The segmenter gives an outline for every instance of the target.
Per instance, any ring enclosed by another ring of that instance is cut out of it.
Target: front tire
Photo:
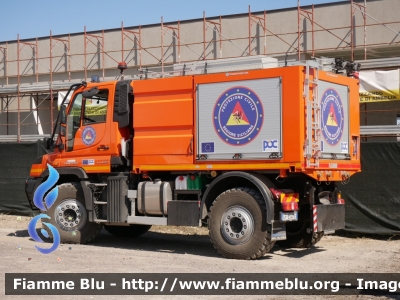
[[[266,207],[261,195],[258,191],[250,188],[237,188],[223,192],[214,202],[210,210],[208,222],[209,235],[212,243],[219,253],[226,258],[243,259],[256,259],[263,256],[272,249],[274,243],[268,239],[268,235],[265,217]]]
[[[99,233],[102,227],[100,224],[88,221],[88,213],[84,205],[84,197],[82,189],[79,183],[65,183],[58,186],[58,196],[54,204],[45,213],[52,219],[44,219],[43,222],[48,222],[55,226],[59,231],[61,243],[67,243],[82,244],[87,243],[95,239],[95,238]]]

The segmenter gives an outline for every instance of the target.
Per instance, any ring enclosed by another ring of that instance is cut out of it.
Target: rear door
[[[282,157],[282,153],[281,88],[281,77],[273,78],[216,83],[199,84],[197,88],[197,149],[198,159],[222,160],[243,159],[274,159]]]
[[[321,112],[321,148],[322,158],[330,159],[334,158],[341,159],[346,159],[349,155],[349,118],[348,103],[349,95],[347,86],[340,85],[324,81],[319,81],[318,91],[319,93]]]

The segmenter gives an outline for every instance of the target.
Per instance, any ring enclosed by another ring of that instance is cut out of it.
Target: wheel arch
[[[261,193],[262,197],[265,202],[267,210],[266,213],[266,220],[268,224],[271,224],[274,216],[274,204],[272,200],[272,195],[269,189],[275,187],[273,183],[265,176],[259,173],[236,171],[228,172],[223,174],[214,180],[208,187],[203,195],[200,209],[201,213],[201,220],[206,218],[214,200],[223,192],[230,189],[238,187],[251,187],[257,190]]]
[[[103,225],[95,222],[92,222],[88,219],[90,214],[84,206],[83,192],[79,182],[70,182],[59,185],[57,198],[53,205],[52,205],[47,209],[46,214],[51,217],[48,222],[57,228],[61,243],[74,243],[83,244],[92,241],[99,233]]]
[[[81,168],[73,167],[66,168],[55,168],[58,173],[59,173],[60,177],[57,183],[57,185],[70,182],[80,182],[84,195],[85,201],[85,208],[89,211],[93,210],[92,199],[92,192],[88,186],[89,181],[86,180],[88,177],[87,173]],[[49,175],[49,169],[45,169],[40,176],[43,182]]]

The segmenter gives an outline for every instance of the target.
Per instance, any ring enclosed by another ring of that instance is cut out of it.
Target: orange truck
[[[208,226],[210,238],[218,252],[224,257],[240,259],[256,259],[268,252],[276,242],[285,247],[311,247],[324,236],[345,227],[345,207],[338,184],[347,182],[352,175],[360,171],[360,145],[358,83],[351,75],[359,68],[358,64],[337,59],[328,61],[314,60],[279,66],[277,60],[262,56],[240,59],[227,59],[176,65],[169,74],[155,75],[146,70],[136,79],[123,80],[124,62],[119,64],[122,80],[76,84],[70,87],[71,99],[67,104],[65,97],[51,138],[47,140],[48,154],[38,158],[33,164],[25,187],[28,200],[32,208],[35,189],[49,177],[49,165],[58,172],[58,195],[55,203],[47,212],[51,218],[49,222],[58,228],[63,243],[85,243],[94,239],[102,227],[115,236],[134,237],[146,233],[152,225],[183,226]]]

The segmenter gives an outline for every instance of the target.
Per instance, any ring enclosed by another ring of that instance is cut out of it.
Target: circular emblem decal
[[[94,142],[96,138],[96,133],[93,127],[89,126],[85,128],[84,129],[82,135],[82,140],[84,144],[88,146],[94,143]]]
[[[253,141],[260,131],[263,123],[263,108],[260,99],[256,93],[248,88],[239,86],[241,87],[232,87],[220,95],[214,107],[213,116],[214,128],[220,138],[225,142],[231,145],[241,146]]]
[[[331,145],[336,145],[340,140],[343,132],[344,122],[344,115],[342,102],[337,92],[333,89],[329,87],[324,93],[322,97],[321,104],[321,112],[322,130],[323,136],[327,143]]]

